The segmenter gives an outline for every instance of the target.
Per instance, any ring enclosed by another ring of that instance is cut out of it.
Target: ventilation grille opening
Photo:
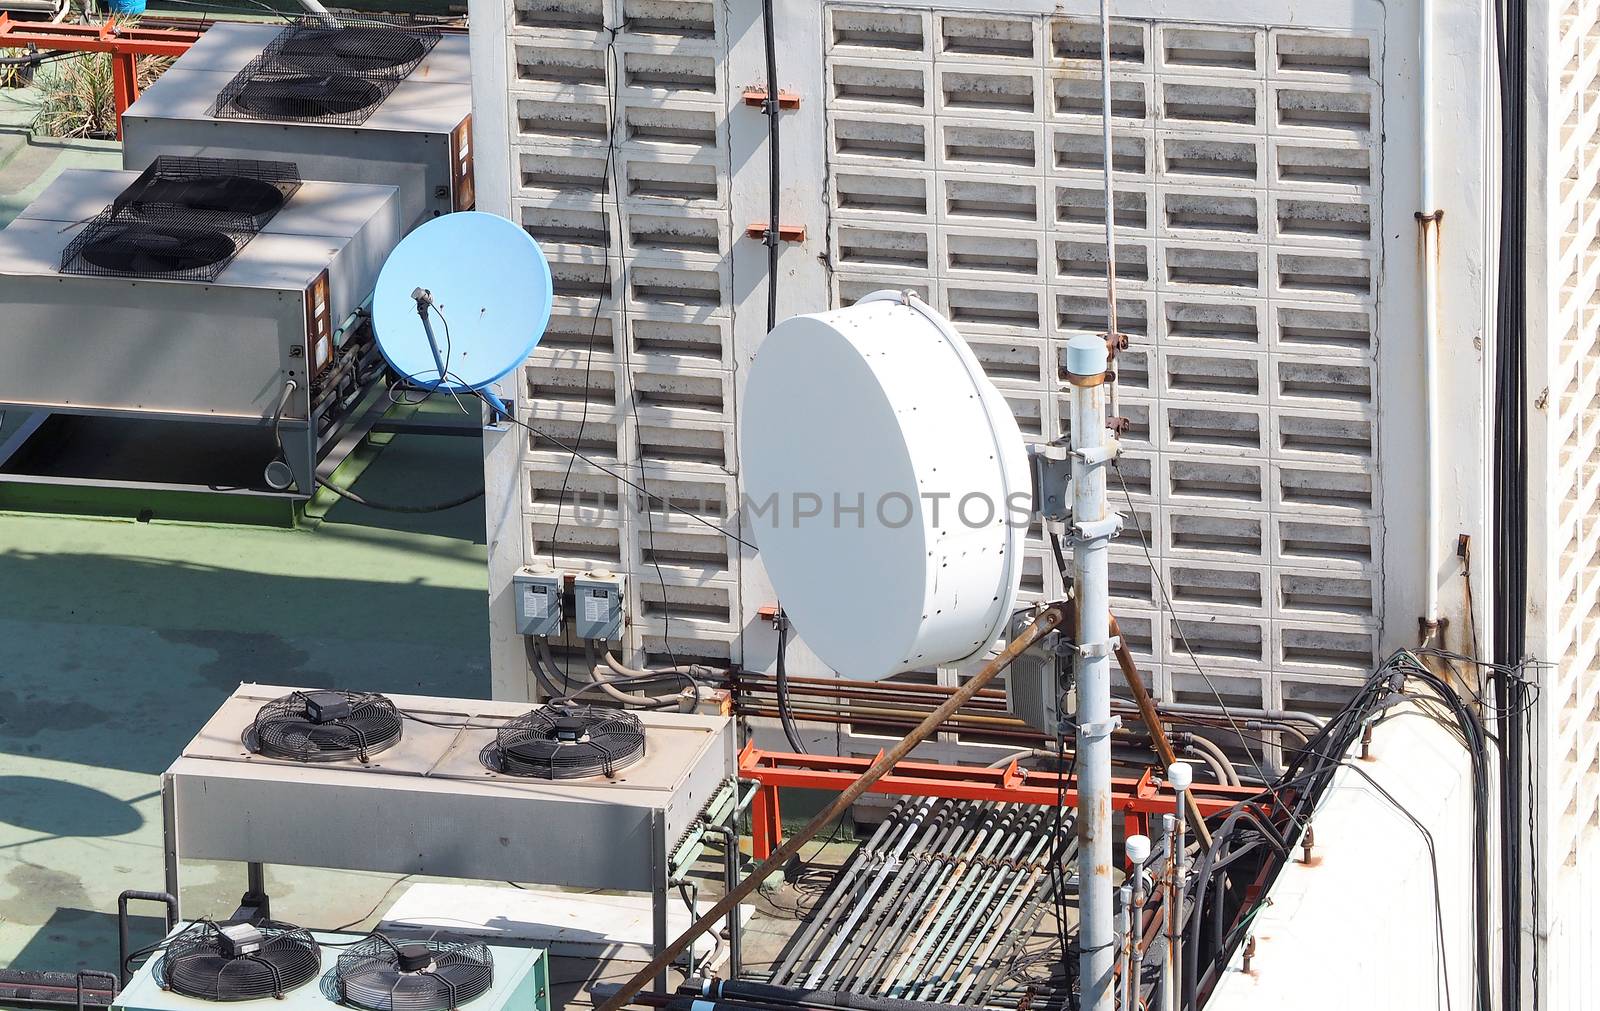
[[[353,125],[364,123],[402,80],[415,70],[441,38],[439,30],[402,25],[364,17],[335,24],[312,18],[284,29],[220,91],[211,112],[217,118]]]
[[[250,752],[264,756],[313,763],[355,760],[364,763],[402,739],[401,717],[393,703],[380,694],[319,690],[289,693],[263,706],[242,741]]]
[[[161,156],[78,234],[62,252],[61,272],[88,275],[214,281],[257,232],[283,207],[300,186],[299,174],[292,163]]]

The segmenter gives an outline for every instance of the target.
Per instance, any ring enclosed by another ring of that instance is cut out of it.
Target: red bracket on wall
[[[742,100],[745,105],[761,107],[767,102],[768,94],[765,88],[758,87],[746,88],[742,93]],[[780,89],[778,93],[778,105],[780,109],[788,110],[799,109],[801,101],[800,94]]]
[[[806,229],[804,225],[790,225],[778,224],[777,235],[779,241],[796,243],[805,241],[806,236]],[[751,222],[747,227],[746,232],[747,237],[755,239],[763,239],[767,236],[769,229],[768,221]]]

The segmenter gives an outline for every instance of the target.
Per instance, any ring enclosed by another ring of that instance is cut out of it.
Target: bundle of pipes
[[[797,989],[743,980],[689,979],[675,994],[641,993],[631,1002],[636,1005],[678,1011],[955,1011],[957,1006],[930,1002],[860,995],[846,991]],[[596,998],[603,998],[618,989],[616,985],[598,984],[591,991]]]
[[[1018,954],[1038,927],[1051,897],[1051,841],[1059,840],[1055,857],[1066,869],[1076,855],[1070,814],[1064,814],[1060,835],[1053,832],[1053,811],[1044,807],[905,797],[842,869],[802,930],[795,935],[774,968],[770,982],[780,986],[940,1004],[1014,1008],[1020,994],[1010,978]],[[1033,1007],[1050,1006],[1049,996],[1033,996]]]
[[[1245,779],[1259,779],[1256,759],[1243,751],[1234,725],[1249,735],[1284,734],[1284,749],[1291,754],[1322,726],[1320,719],[1310,713],[1233,707],[1226,714],[1212,707],[1179,703],[1156,703],[1157,712],[1169,724],[1194,729],[1169,734],[1179,756],[1202,763],[1216,782],[1238,785]],[[789,677],[790,715],[804,721],[847,726],[858,732],[896,734],[916,724],[955,689],[946,686],[885,682],[860,682],[838,679]],[[986,690],[940,727],[942,732],[959,734],[971,742],[1040,747],[1047,743],[1043,734],[1009,714],[1004,690]],[[732,674],[729,683],[740,715],[778,719],[780,711],[776,687],[768,678],[746,674]],[[1112,699],[1112,712],[1124,717],[1124,729],[1116,732],[1116,761],[1129,767],[1146,767],[1152,754],[1149,738],[1136,730],[1138,709],[1132,700]]]

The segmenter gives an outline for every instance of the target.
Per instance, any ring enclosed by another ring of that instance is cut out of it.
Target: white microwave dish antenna
[[[1019,592],[1024,538],[1033,505],[1026,447],[1011,411],[953,325],[911,294],[881,290],[846,308],[787,319],[767,335],[748,374],[741,414],[740,456],[748,523],[784,610],[810,649],[844,678],[875,681],[901,672],[976,659],[1006,635]]]

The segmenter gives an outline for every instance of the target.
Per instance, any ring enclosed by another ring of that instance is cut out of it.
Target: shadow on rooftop
[[[114,973],[118,956],[116,914],[80,908],[62,907],[56,909],[20,950],[10,965],[12,969],[42,971],[72,971],[86,968]],[[158,916],[131,916],[130,921],[130,948],[134,951],[159,941],[165,934],[165,922]]]
[[[0,823],[52,836],[112,837],[132,832],[143,826],[144,818],[130,803],[95,788],[61,780],[30,776],[0,776]]]
[[[484,591],[407,581],[377,582],[309,572],[302,575],[267,575],[211,566],[106,555],[11,551],[0,555],[0,753],[145,773],[163,772],[226,696],[241,682],[486,698],[489,686]]]

